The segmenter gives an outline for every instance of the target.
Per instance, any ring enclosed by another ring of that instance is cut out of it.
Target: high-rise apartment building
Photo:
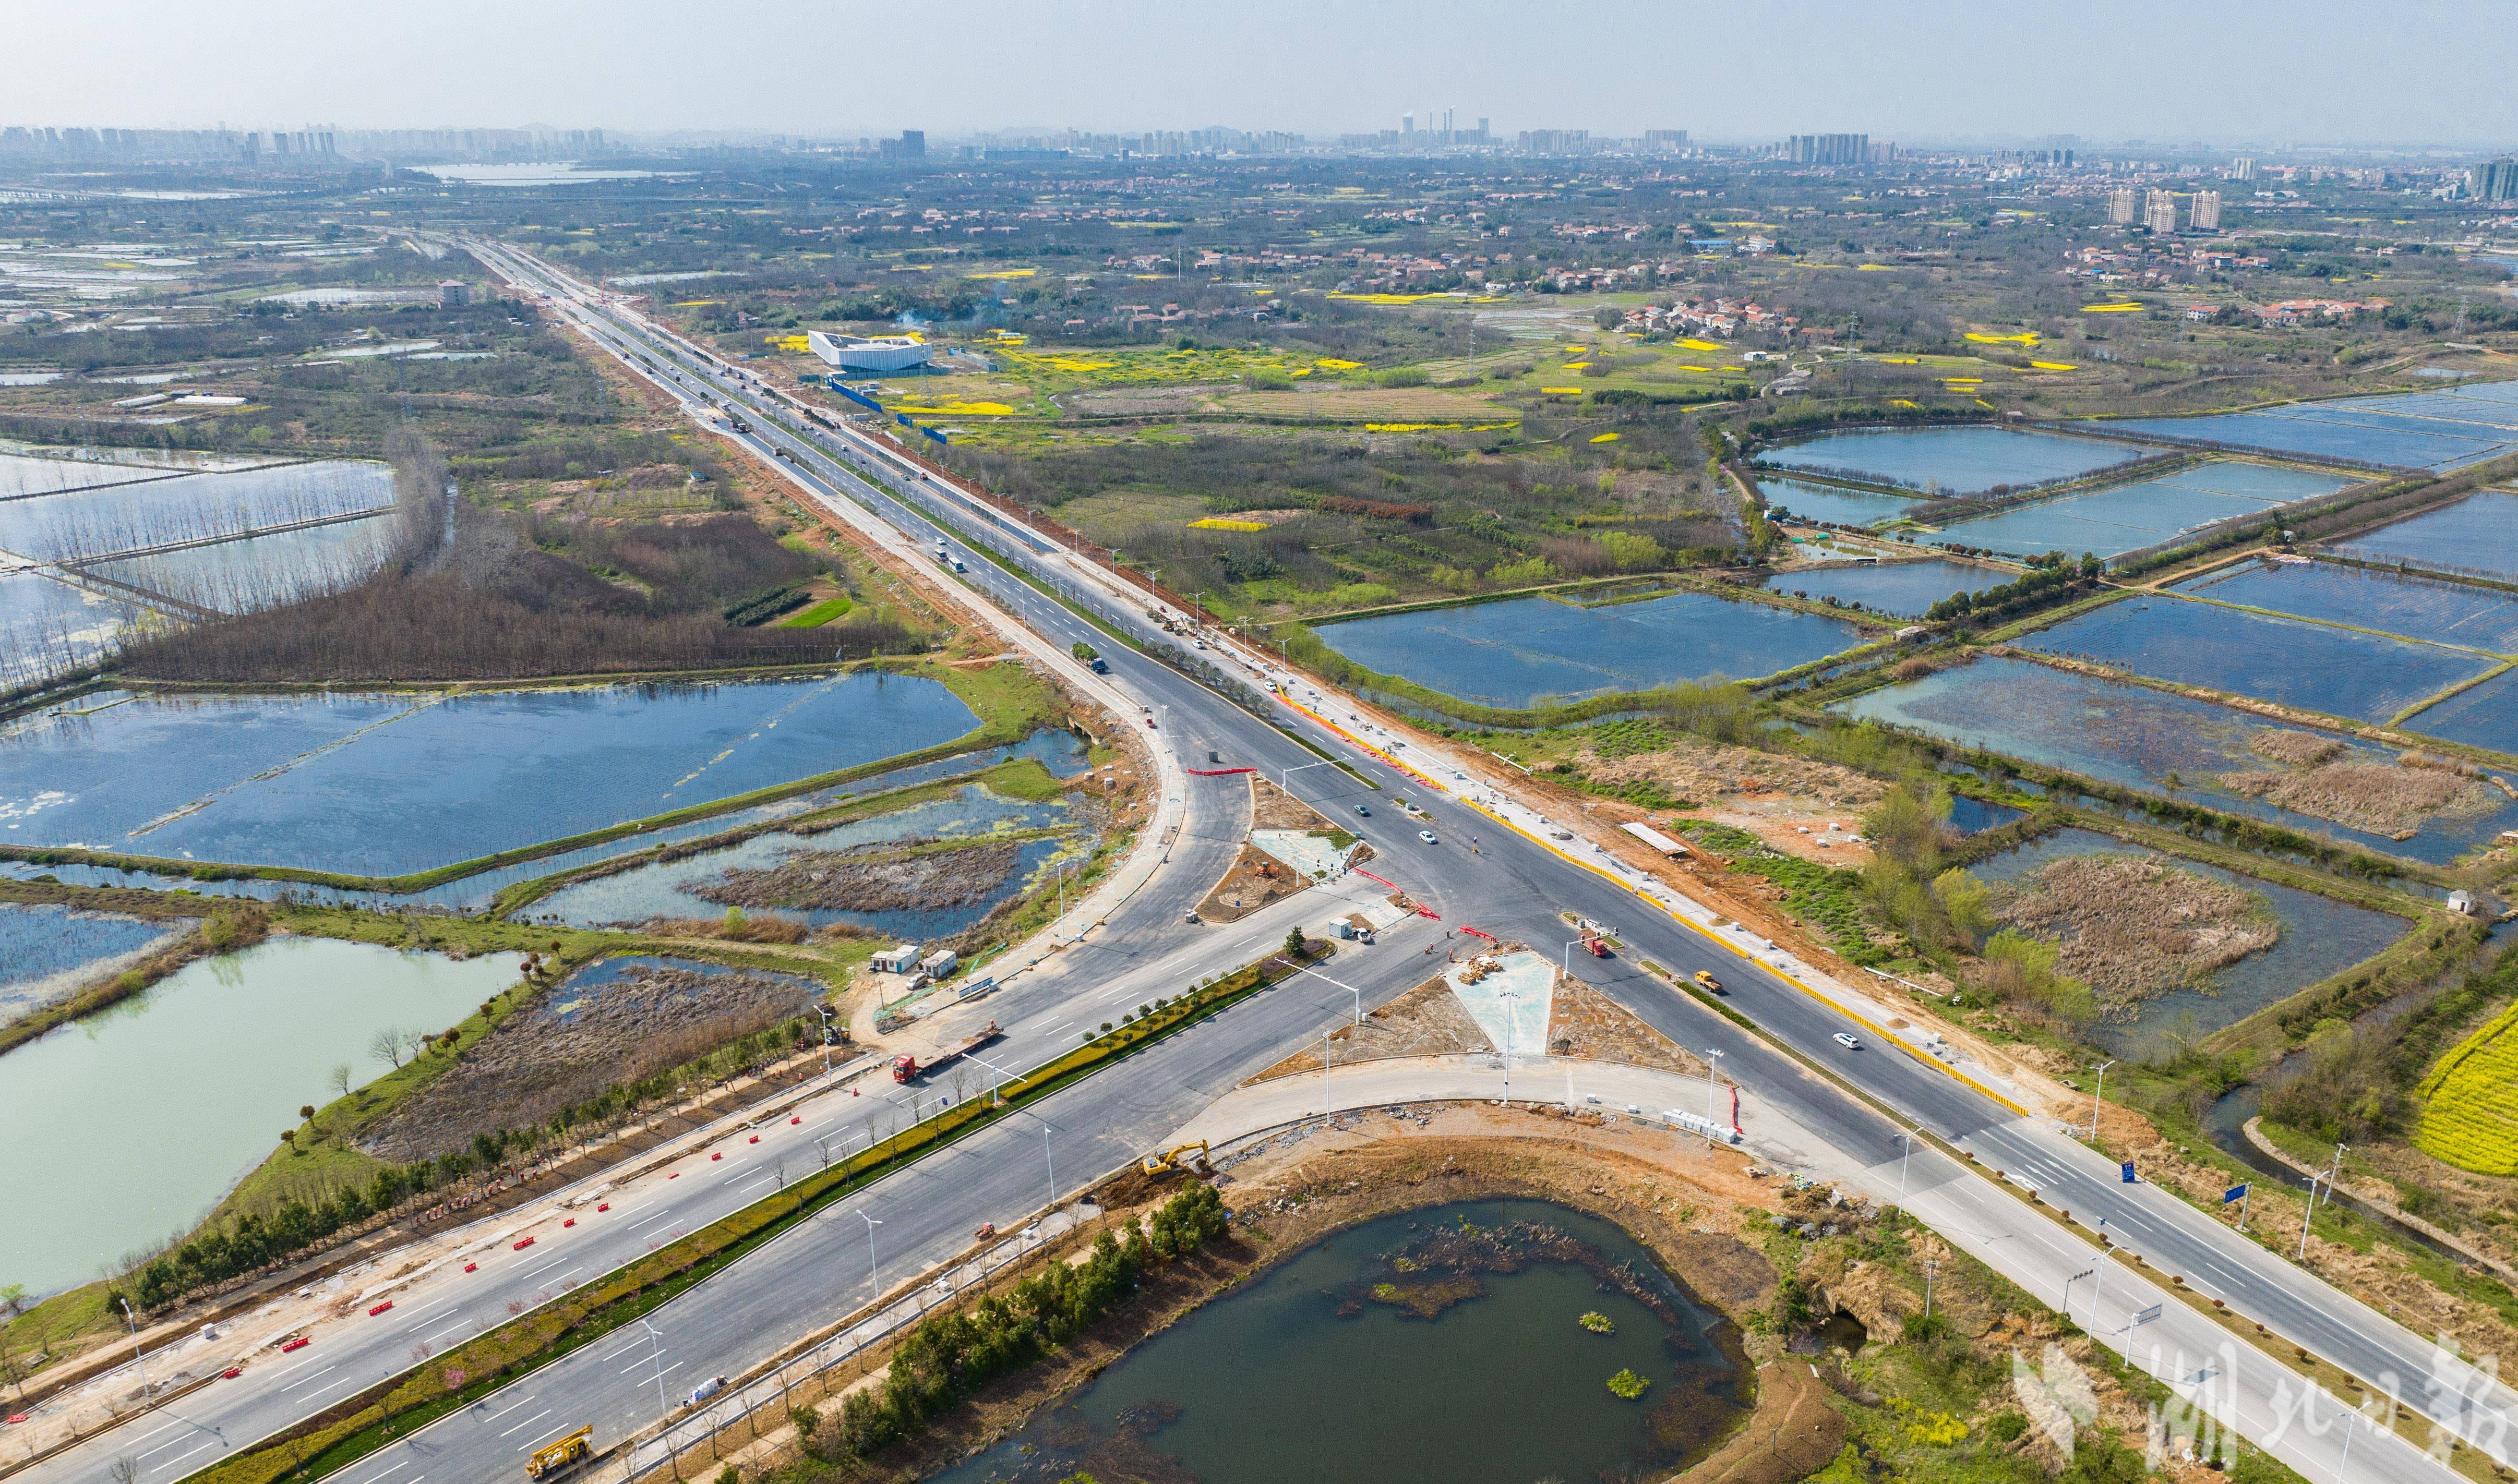
[[[2218,191],[2197,191],[2191,200],[2190,221],[2192,230],[2199,232],[2217,232],[2220,227],[2222,197]]]
[[[2173,235],[2177,230],[2177,209],[2175,195],[2168,191],[2153,189],[2146,196],[2142,223],[2148,231],[2156,235]]]
[[[2136,190],[2130,186],[2121,186],[2114,190],[2110,198],[2108,220],[2112,225],[2131,226],[2138,220],[2139,198]]]
[[[2475,165],[2468,170],[2469,192],[2476,200],[2496,201],[2518,199],[2518,158],[2504,157]]]
[[[2243,183],[2253,182],[2256,178],[2257,162],[2253,157],[2240,156],[2234,159],[2229,172],[2229,179],[2235,182]]]
[[[1684,151],[1688,146],[1688,131],[1681,129],[1651,129],[1644,132],[1643,142],[1646,148],[1651,151],[1672,153]]]
[[[1795,136],[1787,142],[1785,152],[1790,162],[1797,164],[1829,165],[1856,165],[1869,163],[1869,140],[1866,134],[1812,134]]]

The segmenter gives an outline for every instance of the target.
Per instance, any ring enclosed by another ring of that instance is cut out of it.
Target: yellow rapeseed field
[[[2416,1089],[2423,1102],[2414,1141],[2425,1153],[2459,1167],[2490,1175],[2518,1174],[2518,1003],[2514,1003],[2444,1055]]]
[[[1235,520],[1220,518],[1206,518],[1189,523],[1191,529],[1253,532],[1269,530],[1269,524],[1265,522]]]

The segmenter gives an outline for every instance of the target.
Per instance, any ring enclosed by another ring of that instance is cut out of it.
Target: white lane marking
[[[376,1484],[376,1481],[409,1465],[411,1460],[407,1459],[371,1476],[366,1484]]]
[[[139,1458],[145,1459],[158,1453],[177,1446],[191,1439],[192,1434],[184,1434],[138,1455]]]
[[[567,1426],[565,1422],[530,1439],[526,1444],[520,1446],[516,1451],[522,1452],[537,1446],[548,1438],[557,1434]]]
[[[624,1217],[645,1208],[649,1201],[642,1201],[636,1204],[618,1211],[612,1213],[619,1217]]]
[[[218,1444],[220,1440],[214,1437],[201,1443],[188,1452],[155,1466],[152,1472],[168,1468],[198,1452]]]
[[[327,1366],[326,1367],[302,1379],[281,1389],[284,1392],[293,1390],[300,1386],[310,1383],[335,1367]]]
[[[672,1220],[679,1213],[669,1209],[643,1222],[635,1224],[631,1229],[634,1231],[643,1229],[658,1222]]]
[[[483,1420],[485,1421],[494,1420],[508,1414],[524,1405],[530,1405],[535,1398],[525,1397]]]
[[[503,1437],[532,1424],[549,1415],[550,1409],[545,1408],[541,1412],[508,1428],[501,1431],[499,1435]]]
[[[629,1353],[633,1349],[643,1347],[648,1343],[645,1335],[639,1335],[609,1355],[601,1358],[606,1361]]]
[[[539,1267],[518,1275],[520,1279],[529,1278],[562,1262],[570,1260],[567,1256],[563,1255],[554,1258]]]
[[[150,1438],[178,1427],[188,1425],[189,1420],[179,1419],[151,1431],[134,1440],[136,1442],[145,1442]]]
[[[464,1328],[464,1322],[458,1320],[456,1324],[437,1331],[423,1337],[423,1341],[433,1340],[445,1335],[455,1333]]]
[[[296,1399],[299,1403],[309,1402],[330,1390],[359,1383],[359,1378],[355,1377],[341,1378],[342,1379],[309,1393],[303,1398]]]

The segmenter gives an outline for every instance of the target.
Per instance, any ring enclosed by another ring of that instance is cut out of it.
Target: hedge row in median
[[[545,1305],[363,1392],[237,1456],[189,1476],[180,1484],[263,1484],[320,1478],[649,1312],[845,1194],[1083,1078],[1287,977],[1299,967],[1280,954],[1161,1002],[1008,1085],[1001,1106],[974,1097]]]

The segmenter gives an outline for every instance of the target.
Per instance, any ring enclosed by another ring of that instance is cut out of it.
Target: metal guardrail
[[[1067,1235],[1101,1214],[1098,1208],[1088,1207],[1047,1215],[977,1256],[931,1277],[872,1314],[743,1384],[719,1393],[695,1412],[667,1421],[657,1432],[631,1440],[623,1455],[622,1484],[631,1484],[670,1469],[677,1481],[695,1452],[705,1449],[704,1464],[715,1464],[728,1449],[727,1434],[743,1429],[735,1446],[747,1445],[792,1425],[792,1409],[830,1397],[835,1391],[823,1378],[908,1329],[975,1285],[982,1285],[1045,1251],[1055,1238]]]

